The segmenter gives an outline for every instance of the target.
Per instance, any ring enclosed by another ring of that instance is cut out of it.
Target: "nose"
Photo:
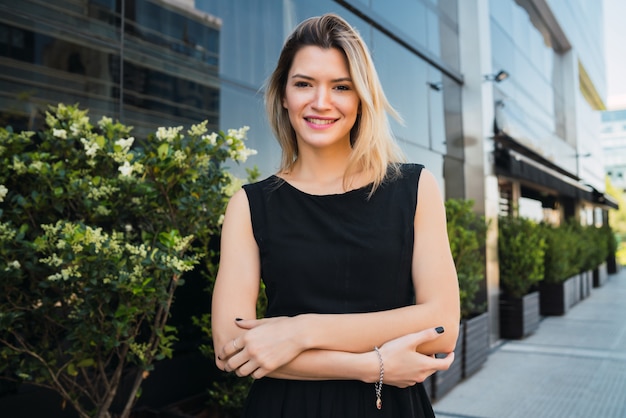
[[[313,102],[313,107],[317,109],[326,109],[330,107],[331,100],[330,91],[325,88],[317,88],[315,92],[315,96]]]

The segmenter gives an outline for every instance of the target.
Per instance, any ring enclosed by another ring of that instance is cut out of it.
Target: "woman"
[[[420,165],[405,164],[391,134],[386,112],[394,113],[384,95],[367,47],[357,32],[337,15],[330,14],[303,21],[287,40],[265,92],[269,120],[282,149],[282,164],[277,174],[236,193],[229,203],[223,224],[220,265],[213,296],[213,336],[219,369],[256,378],[244,409],[244,417],[395,417],[433,417],[433,411],[421,382],[435,371],[447,369],[453,360],[459,322],[458,284],[447,237],[443,202],[434,177]],[[265,282],[268,299],[267,318],[257,320],[255,310],[261,277]],[[444,358],[435,358],[434,353],[448,353]]]

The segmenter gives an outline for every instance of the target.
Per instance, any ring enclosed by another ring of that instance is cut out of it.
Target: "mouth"
[[[324,119],[307,117],[303,118],[309,123],[315,125],[323,126],[324,125],[329,125],[337,121],[337,119]]]

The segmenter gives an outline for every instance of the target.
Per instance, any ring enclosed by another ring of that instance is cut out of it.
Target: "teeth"
[[[311,123],[319,125],[326,125],[330,124],[334,122],[333,120],[329,120],[317,119],[307,118],[306,120]]]

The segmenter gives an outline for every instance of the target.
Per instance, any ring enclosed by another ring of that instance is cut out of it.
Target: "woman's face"
[[[343,54],[335,48],[325,49],[315,46],[307,46],[300,49],[295,55],[288,75],[283,102],[283,106],[288,112],[291,124],[296,134],[299,152],[305,148],[350,147],[350,132],[355,123],[359,109],[359,99],[351,79],[347,61]]]

